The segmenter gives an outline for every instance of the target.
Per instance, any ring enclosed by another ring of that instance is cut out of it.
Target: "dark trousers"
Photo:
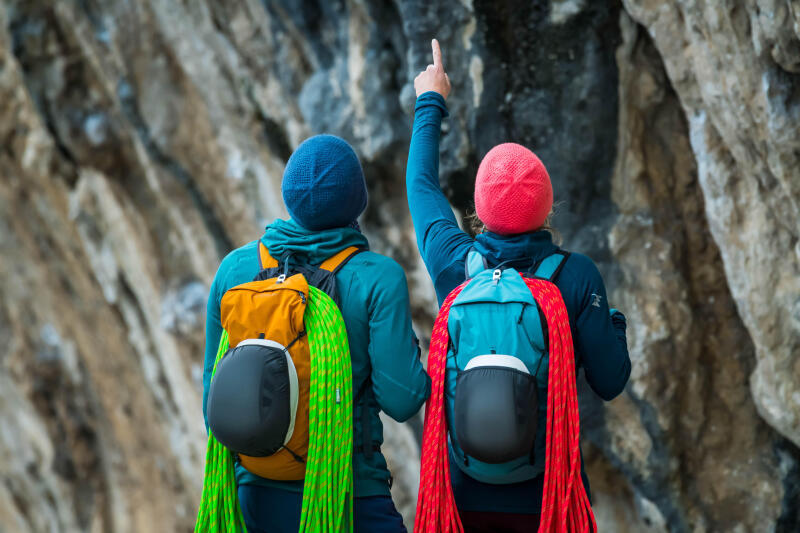
[[[299,529],[302,504],[302,494],[275,488],[250,485],[241,485],[238,489],[240,504],[247,528],[248,533],[297,533]],[[354,498],[354,533],[407,533],[401,517],[389,496],[373,496],[369,497]]]
[[[465,533],[535,533],[538,531],[540,515],[536,514],[521,514],[486,512],[479,512],[461,511],[459,514],[463,524]]]

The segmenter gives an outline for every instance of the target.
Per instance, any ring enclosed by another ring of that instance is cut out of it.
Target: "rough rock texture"
[[[636,480],[635,496],[646,503],[651,523],[668,524],[671,531],[702,531],[767,530],[796,511],[781,502],[786,493],[777,489],[775,481],[784,477],[780,470],[794,449],[759,419],[746,383],[754,365],[754,349],[728,289],[723,262],[704,217],[704,201],[686,119],[675,94],[671,89],[653,43],[643,29],[622,16],[623,43],[618,52],[620,88],[619,141],[612,191],[620,215],[610,235],[610,248],[624,275],[612,295],[635,320],[630,332],[630,348],[634,363],[632,381],[626,395],[608,405],[603,416],[605,423],[595,427],[595,418],[584,411],[586,433],[592,442],[602,447],[612,463]]]
[[[643,2],[625,2],[632,16],[648,28],[664,58],[665,66],[688,120],[709,227],[720,250],[731,293],[756,348],[757,363],[750,382],[758,411],[769,423],[800,446],[800,369],[796,356],[800,350],[800,162],[800,97],[800,5],[797,1],[725,2],[726,7],[710,7],[704,2]]]
[[[430,282],[417,254],[405,202],[403,175],[413,102],[412,77],[429,62],[429,39],[439,37],[454,88],[442,143],[442,184],[462,216],[470,212],[474,173],[482,155],[496,143],[511,140],[531,146],[549,167],[559,205],[556,220],[567,248],[587,253],[601,266],[614,304],[629,315],[629,343],[634,369],[627,392],[606,406],[581,386],[584,447],[601,531],[797,531],[800,527],[800,259],[800,4],[793,0],[750,0],[741,2],[536,0],[436,2],[147,0],[136,2],[8,0],[0,6],[0,420],[0,531],[190,531],[200,492],[205,439],[199,401],[205,297],[218,262],[228,250],[257,237],[264,222],[285,214],[278,191],[283,164],[299,141],[316,132],[334,132],[352,141],[362,159],[372,196],[362,224],[375,249],[399,259],[410,278],[417,331],[424,340],[436,309]],[[396,499],[407,519],[412,516],[417,478],[419,421],[403,425],[384,420]]]

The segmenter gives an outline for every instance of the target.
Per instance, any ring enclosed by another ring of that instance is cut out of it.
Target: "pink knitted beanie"
[[[490,231],[500,234],[518,234],[532,231],[541,227],[550,212],[553,201],[553,192],[551,182],[546,168],[535,154],[523,146],[513,143],[504,143],[492,148],[483,159],[477,173],[474,196],[477,215]]]

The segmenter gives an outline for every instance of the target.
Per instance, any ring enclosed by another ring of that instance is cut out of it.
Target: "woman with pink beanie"
[[[551,233],[545,229],[553,205],[553,190],[546,167],[534,153],[519,144],[505,143],[494,147],[484,157],[477,172],[474,195],[476,214],[486,229],[473,239],[460,229],[452,210],[439,185],[438,167],[441,120],[449,115],[445,103],[451,84],[443,67],[438,42],[432,42],[434,62],[415,78],[416,100],[415,117],[407,167],[407,195],[419,249],[435,287],[439,303],[468,277],[468,258],[480,257],[484,267],[494,269],[513,268],[520,272],[535,272],[544,261],[556,255],[563,257],[551,278],[563,297],[572,334],[577,366],[583,368],[588,385],[604,400],[609,401],[622,392],[630,375],[631,366],[626,343],[626,319],[620,312],[609,308],[603,279],[592,260],[582,254],[566,252],[553,243]],[[454,455],[462,452],[453,446],[451,435],[450,454],[450,476],[457,507],[466,533],[489,532],[536,532],[541,511],[544,474],[511,483],[489,483],[477,480],[459,468],[467,458]],[[581,476],[588,495],[589,483],[581,464]]]

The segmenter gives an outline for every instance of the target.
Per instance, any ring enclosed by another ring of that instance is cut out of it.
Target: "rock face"
[[[0,531],[189,531],[193,524],[201,487],[205,440],[200,404],[205,298],[217,265],[227,251],[257,237],[266,221],[285,214],[278,191],[283,164],[295,146],[312,133],[329,132],[348,138],[361,156],[372,198],[361,224],[375,249],[401,261],[409,277],[418,335],[426,339],[436,310],[430,282],[418,256],[405,201],[403,175],[413,107],[413,76],[429,62],[429,39],[439,37],[454,89],[442,138],[441,183],[462,217],[470,213],[474,173],[483,154],[496,143],[510,140],[531,146],[548,166],[559,203],[556,221],[566,248],[589,254],[604,273],[613,303],[628,315],[633,375],[625,394],[605,405],[582,383],[581,398],[585,456],[601,531],[795,531],[800,529],[800,140],[800,4],[770,0],[740,2],[536,0],[436,2],[235,2],[146,0],[133,2],[7,0],[0,8],[0,461]],[[418,422],[402,426],[386,419],[387,451],[395,477],[395,497],[408,521],[413,515],[418,459]]]

